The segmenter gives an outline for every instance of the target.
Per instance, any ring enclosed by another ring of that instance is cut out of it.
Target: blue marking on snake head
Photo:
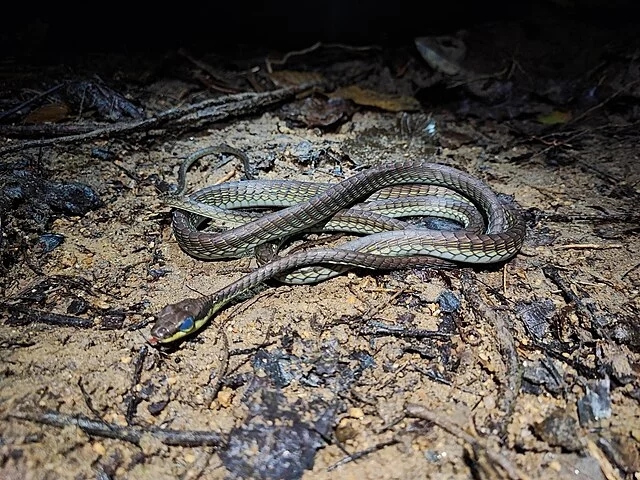
[[[194,318],[191,316],[187,317],[186,317],[180,325],[179,328],[180,331],[187,332],[191,331],[194,327],[195,323]]]

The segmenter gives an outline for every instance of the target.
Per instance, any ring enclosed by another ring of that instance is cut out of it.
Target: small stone
[[[99,442],[95,442],[92,446],[93,451],[97,454],[103,457],[106,453],[106,449],[103,444]]]
[[[559,472],[562,470],[562,465],[556,460],[552,460],[548,465],[549,468],[554,471]]]
[[[339,423],[335,431],[335,435],[339,442],[343,443],[348,440],[355,438],[359,432],[358,426],[354,419],[347,418],[343,418]]]
[[[233,398],[234,397],[234,393],[231,389],[227,388],[222,388],[218,393],[216,398],[220,406],[224,408],[228,408],[231,407]]]
[[[83,299],[78,297],[78,298],[73,299],[67,308],[67,313],[74,315],[79,315],[87,312],[89,308],[89,303]]]
[[[44,253],[48,253],[52,251],[60,245],[61,245],[65,238],[63,235],[51,233],[45,233],[39,237],[37,247]]]
[[[534,432],[540,439],[546,442],[553,447],[561,447],[569,451],[577,451],[582,450],[583,446],[578,429],[578,421],[560,409],[554,411],[541,422],[534,425]]]
[[[451,313],[455,312],[459,309],[461,305],[460,301],[454,293],[449,290],[443,290],[438,297],[437,301],[442,312]]]
[[[610,394],[610,381],[608,376],[601,380],[595,380],[589,381],[585,388],[586,391],[584,396],[578,399],[577,405],[578,409],[578,414],[581,425],[585,426],[591,423],[599,421],[610,417],[612,413],[612,408]]]
[[[95,300],[94,304],[97,308],[104,309],[104,310],[108,309],[110,305],[109,302],[104,299],[100,298]]]
[[[364,413],[362,409],[357,407],[353,407],[348,410],[348,416],[355,419],[362,420],[364,417]]]
[[[154,402],[150,403],[147,407],[148,412],[152,415],[155,416],[159,415],[166,407],[168,403],[168,401],[164,400],[162,401]]]

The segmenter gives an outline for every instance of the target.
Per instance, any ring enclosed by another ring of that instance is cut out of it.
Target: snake
[[[164,307],[157,315],[148,342],[153,345],[175,342],[202,329],[221,310],[254,288],[273,278],[291,283],[315,283],[340,274],[350,269],[394,270],[418,266],[444,268],[505,262],[517,254],[524,242],[526,227],[520,211],[510,203],[504,202],[482,181],[456,168],[426,160],[407,160],[378,165],[359,172],[337,183],[329,184],[283,180],[247,180],[206,187],[184,196],[186,168],[194,161],[191,157],[181,167],[178,192],[164,197],[164,202],[173,207],[172,220],[173,233],[180,247],[192,257],[207,260],[244,257],[271,246],[277,251],[280,244],[303,233],[318,231],[345,231],[365,235],[334,247],[312,248],[280,257],[276,256],[246,275],[210,295],[184,299]],[[417,228],[412,224],[395,218],[417,213],[452,219],[464,227],[452,230]],[[278,210],[258,214],[238,209],[255,208],[274,208]],[[208,220],[228,229],[221,231],[201,227]],[[222,148],[212,151],[238,155],[248,165],[244,154]]]

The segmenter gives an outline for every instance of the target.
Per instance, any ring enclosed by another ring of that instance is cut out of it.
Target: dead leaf
[[[356,85],[341,88],[329,95],[333,98],[341,98],[351,100],[358,105],[374,107],[393,112],[408,111],[415,111],[420,109],[420,104],[413,96],[407,96],[391,95],[376,91],[362,88]]]
[[[462,40],[458,38],[449,36],[441,36],[437,37],[420,37],[415,39],[415,44],[419,52],[432,69],[451,76],[458,75],[462,70],[460,64],[466,54],[466,46]]]
[[[32,111],[25,117],[24,122],[26,124],[31,124],[50,123],[62,121],[68,117],[70,110],[69,106],[63,103],[52,103],[41,106]]]
[[[340,122],[346,121],[354,113],[355,109],[352,103],[342,98],[327,98],[323,96],[316,95],[299,101],[284,105],[280,110],[280,116],[284,119],[302,123],[308,127],[327,127]]]

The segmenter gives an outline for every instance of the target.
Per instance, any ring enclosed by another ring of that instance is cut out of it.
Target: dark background
[[[0,22],[3,55],[52,57],[62,53],[97,51],[121,52],[160,51],[176,47],[187,47],[210,51],[235,51],[239,48],[254,46],[288,49],[305,47],[316,41],[362,44],[399,45],[408,43],[416,36],[449,33],[481,23],[515,21],[530,27],[532,36],[539,21],[579,21],[614,29],[640,28],[640,2],[632,0],[588,1],[551,0],[534,2],[474,1],[377,1],[362,2],[327,0],[321,1],[241,2],[228,0],[201,4],[172,2],[143,5],[132,3],[87,2],[78,6],[67,6],[52,2],[45,4],[13,4],[5,6]]]

